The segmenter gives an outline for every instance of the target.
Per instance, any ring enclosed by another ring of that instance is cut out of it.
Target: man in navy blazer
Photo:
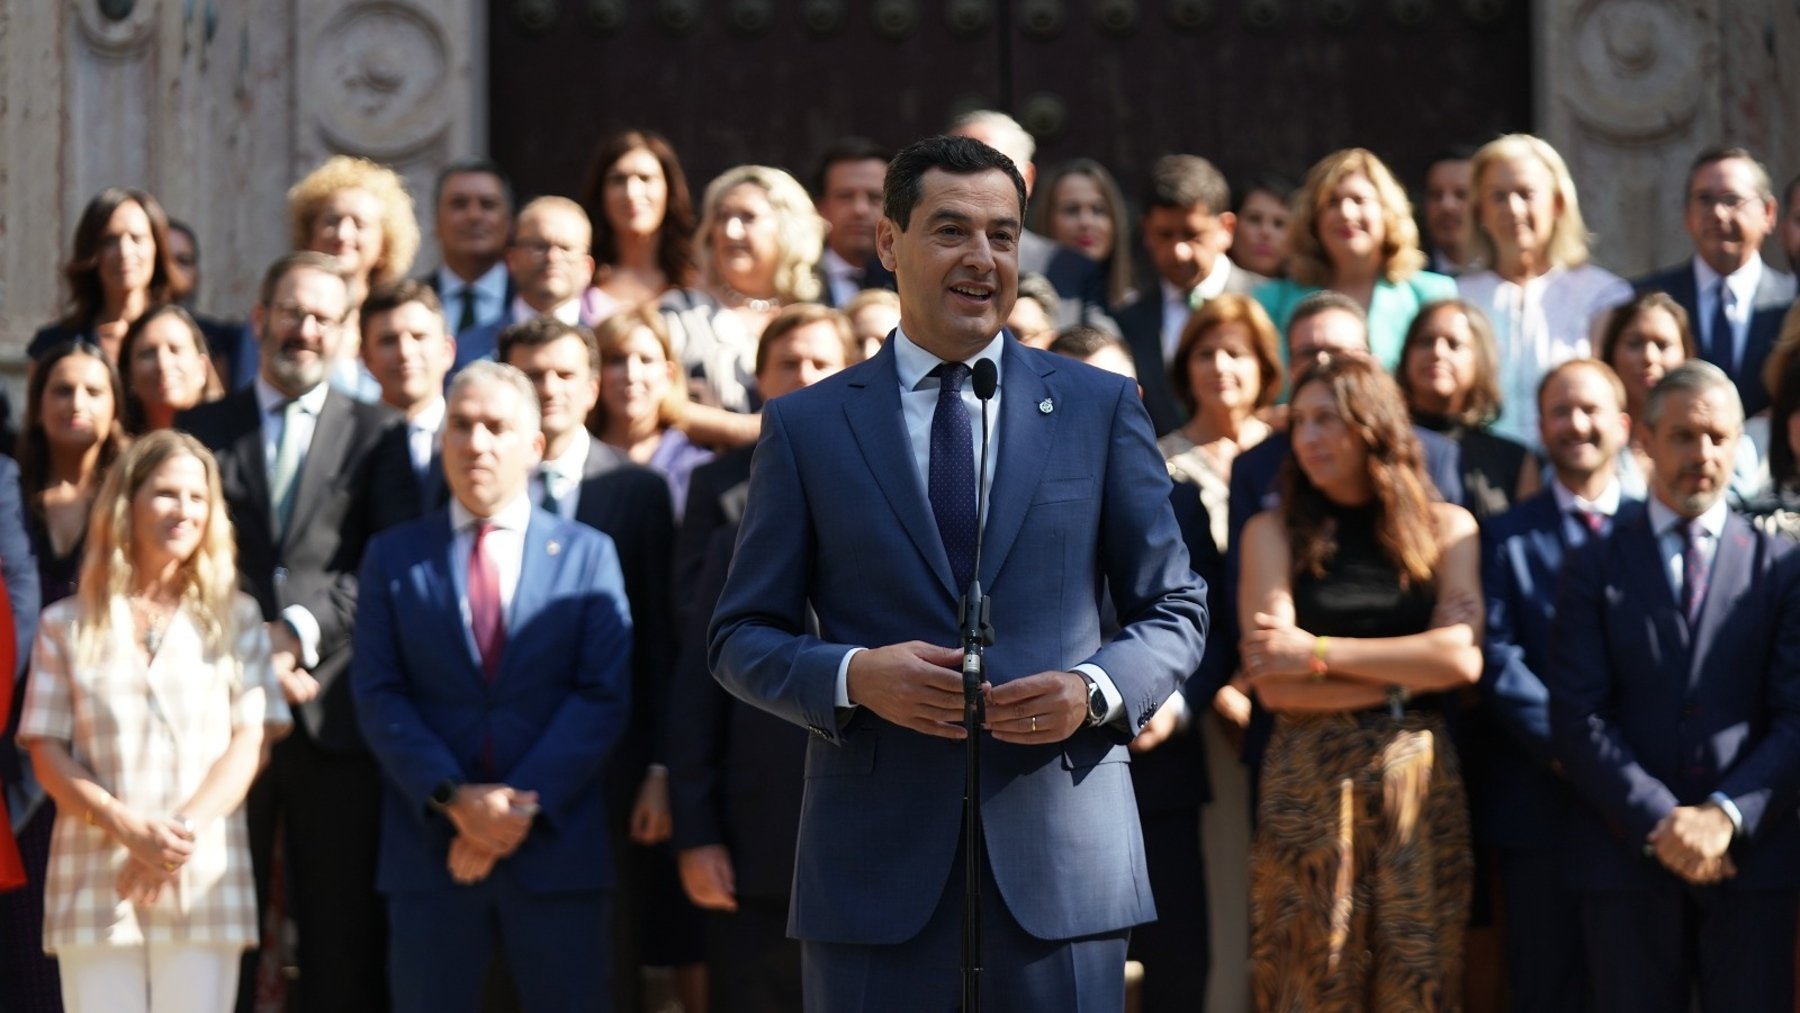
[[[1778,338],[1783,320],[1796,295],[1795,277],[1764,263],[1758,250],[1776,224],[1777,207],[1769,174],[1750,152],[1741,148],[1715,148],[1702,152],[1691,165],[1685,190],[1684,223],[1696,249],[1692,260],[1634,281],[1637,291],[1661,290],[1685,308],[1700,357],[1719,366],[1733,379],[1747,417],[1769,406],[1769,392],[1762,379],[1762,369]]]
[[[1546,374],[1538,390],[1540,438],[1553,467],[1549,485],[1484,526],[1485,673],[1480,686],[1487,716],[1500,732],[1490,737],[1483,791],[1476,796],[1475,829],[1478,842],[1494,849],[1506,903],[1506,966],[1513,1008],[1521,1013],[1583,1013],[1589,1006],[1578,897],[1566,882],[1564,836],[1575,796],[1552,755],[1545,674],[1556,635],[1555,589],[1565,554],[1618,523],[1628,522],[1643,510],[1641,502],[1623,498],[1616,465],[1629,433],[1622,382],[1603,362],[1585,359],[1565,362]]]
[[[630,618],[616,551],[604,533],[532,506],[526,482],[541,453],[537,400],[529,380],[510,366],[483,361],[460,373],[449,391],[443,453],[452,504],[371,541],[362,567],[352,679],[361,726],[384,774],[379,887],[388,900],[393,997],[399,1011],[477,1010],[492,948],[503,945],[526,1010],[604,1010],[610,1008],[608,902],[614,884],[602,780],[605,760],[629,716]]]
[[[1670,371],[1653,389],[1645,406],[1653,495],[1642,515],[1620,521],[1570,555],[1560,578],[1547,678],[1553,751],[1581,798],[1571,819],[1567,867],[1581,898],[1589,967],[1601,1011],[1685,1013],[1695,982],[1706,1013],[1794,1009],[1795,904],[1800,896],[1800,816],[1795,809],[1800,767],[1800,562],[1789,543],[1754,529],[1723,502],[1743,418],[1731,381],[1718,367],[1696,358]]]
[[[958,600],[974,567],[980,403],[965,382],[974,361],[997,361],[998,387],[990,413],[992,471],[979,578],[991,596],[994,643],[986,652],[986,727],[982,732],[984,981],[990,1009],[1070,1010],[1120,1008],[1126,931],[1154,916],[1124,746],[1201,660],[1207,611],[1168,505],[1169,481],[1133,382],[1020,345],[1001,329],[1015,295],[1025,193],[1019,171],[1001,153],[969,138],[933,137],[903,150],[890,166],[876,252],[900,280],[902,322],[875,358],[767,405],[734,563],[713,621],[710,658],[715,676],[733,693],[811,731],[789,932],[803,942],[806,1008],[817,1011],[948,1009],[959,995],[964,744]],[[1103,640],[1100,598],[1109,592],[1122,629]]]

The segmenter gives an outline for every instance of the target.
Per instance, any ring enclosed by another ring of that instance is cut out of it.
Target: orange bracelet
[[[1309,661],[1309,668],[1315,681],[1322,681],[1330,670],[1326,658],[1330,636],[1316,636],[1312,657]]]

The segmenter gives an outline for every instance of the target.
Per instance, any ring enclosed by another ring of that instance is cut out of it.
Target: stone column
[[[1687,163],[1702,149],[1721,143],[1742,145],[1761,157],[1779,186],[1800,167],[1800,65],[1775,58],[1800,46],[1800,6],[1775,0],[1536,0],[1538,131],[1567,158],[1581,194],[1584,216],[1597,237],[1595,260],[1629,277],[1692,255],[1681,221]],[[1784,260],[1771,243],[1764,255],[1778,265]]]

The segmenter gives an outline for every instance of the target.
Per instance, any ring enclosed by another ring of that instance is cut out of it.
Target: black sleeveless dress
[[[1278,714],[1263,765],[1258,829],[1251,851],[1252,989],[1258,1010],[1288,1013],[1304,1010],[1455,1010],[1461,1007],[1463,931],[1468,915],[1471,875],[1468,813],[1458,768],[1441,709],[1434,700],[1413,700],[1396,716],[1388,706],[1350,713]],[[1335,509],[1337,549],[1321,579],[1302,573],[1292,581],[1298,627],[1316,634],[1352,638],[1400,637],[1428,630],[1436,598],[1433,587],[1401,587],[1397,567],[1386,558],[1376,536],[1372,508]]]

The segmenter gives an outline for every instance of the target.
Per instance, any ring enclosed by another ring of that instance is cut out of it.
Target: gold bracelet
[[[1324,681],[1329,670],[1326,654],[1330,640],[1329,636],[1320,635],[1315,637],[1312,659],[1308,662],[1314,683]]]

